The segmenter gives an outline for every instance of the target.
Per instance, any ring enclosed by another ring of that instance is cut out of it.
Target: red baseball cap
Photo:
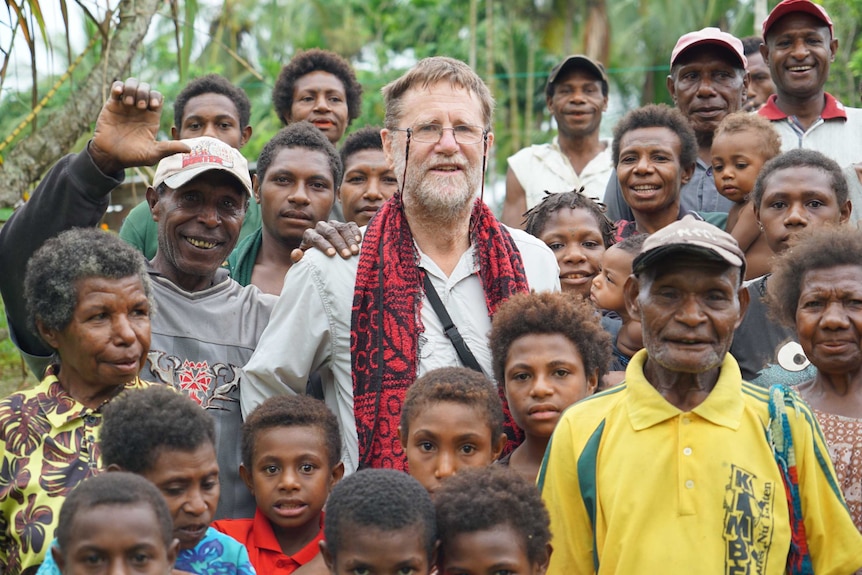
[[[735,55],[743,69],[747,69],[747,58],[745,57],[742,42],[738,38],[715,27],[708,27],[697,31],[688,33],[679,38],[672,52],[670,63],[672,67],[676,61],[683,53],[696,46],[709,44],[719,46],[728,50]]]
[[[762,36],[765,40],[769,29],[781,18],[790,13],[799,12],[808,14],[820,20],[829,27],[830,35],[834,37],[833,23],[825,9],[823,7],[808,0],[784,0],[775,6],[763,23],[762,28]]]

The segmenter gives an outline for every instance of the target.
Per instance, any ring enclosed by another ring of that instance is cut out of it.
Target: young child
[[[343,214],[346,222],[354,221],[358,226],[365,226],[385,201],[392,197],[397,190],[397,180],[384,153],[379,127],[369,126],[356,131],[346,138],[340,153],[344,169],[341,185],[337,192],[337,197],[342,204]]]
[[[514,451],[498,462],[510,467],[531,482],[535,482],[547,444],[561,414],[568,406],[593,393],[606,370],[610,359],[610,338],[600,325],[598,316],[588,303],[564,293],[518,294],[500,306],[492,322],[490,345],[495,378],[504,390],[514,421],[524,431],[525,439]]]
[[[525,575],[543,575],[547,569],[551,551],[549,517],[536,487],[515,473],[500,467],[493,467],[480,470],[469,470],[446,481],[434,498],[439,534],[438,569],[440,574],[484,575],[491,573],[515,573]]]
[[[322,401],[306,396],[284,395],[268,398],[250,414],[243,425],[241,477],[254,497],[258,508],[253,519],[228,519],[216,521],[213,527],[243,543],[247,548],[252,564],[258,573],[289,575],[318,556],[319,544],[323,537],[323,507],[331,490],[344,474],[344,467],[341,461],[341,439],[336,417]]]
[[[407,459],[409,472],[430,492],[435,492],[443,479],[467,467],[486,467],[499,457],[506,443],[507,437],[503,431],[504,416],[500,396],[490,381],[480,373],[464,367],[448,367],[433,370],[423,375],[408,389],[402,409],[398,437]]]
[[[726,229],[738,242],[746,257],[746,280],[753,279],[768,273],[772,252],[754,214],[754,207],[749,197],[762,166],[781,152],[781,139],[769,120],[759,115],[746,112],[736,112],[725,117],[716,130],[711,150],[713,175],[718,192],[735,203],[729,211]]]
[[[589,296],[592,279],[598,274],[601,266],[601,257],[607,247],[614,243],[614,227],[604,214],[603,208],[578,191],[548,194],[542,201],[525,214],[525,230],[545,242],[555,254],[560,268],[560,283],[563,291],[578,295],[585,299]]]
[[[179,550],[175,566],[177,570],[202,575],[213,573],[228,575],[250,575],[255,573],[244,545],[210,527],[220,496],[219,471],[215,448],[215,432],[212,417],[191,399],[166,386],[154,386],[125,393],[105,406],[101,434],[102,462],[108,471],[128,471],[142,476],[156,486],[166,501],[172,518],[174,536],[179,542]],[[45,560],[38,575],[50,575],[58,572],[53,561]]]
[[[324,538],[320,546],[325,562],[332,575],[365,574],[393,574],[428,575],[434,563],[437,534],[435,512],[428,492],[412,477],[400,471],[388,469],[366,469],[353,474],[336,485],[328,499]]]
[[[637,234],[629,237],[609,248],[603,256],[601,273],[593,280],[590,298],[597,309],[612,312],[617,315],[619,319],[606,315],[602,319],[602,327],[611,334],[613,355],[608,374],[600,388],[603,389],[621,382],[630,359],[638,351],[643,348],[642,329],[640,321],[630,316],[626,308],[623,289],[626,281],[632,272],[632,261],[639,253],[648,234]]]
[[[177,553],[178,541],[174,539],[171,516],[164,499],[159,492],[149,481],[135,474],[120,472],[99,475],[83,481],[67,497],[60,510],[56,541],[50,550],[53,560],[63,575],[91,574],[105,571],[100,566],[122,567],[122,572],[146,575],[165,575],[171,572]]]

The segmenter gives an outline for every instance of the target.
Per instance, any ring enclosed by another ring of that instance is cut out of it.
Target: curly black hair
[[[757,53],[759,54],[760,47],[763,43],[763,39],[759,36],[754,35],[750,36],[744,37],[740,39],[743,45],[743,53],[747,56],[751,54]]]
[[[849,195],[848,185],[839,164],[818,151],[807,149],[793,149],[779,155],[765,163],[757,177],[751,197],[755,210],[759,210],[762,199],[770,177],[776,172],[791,168],[806,167],[820,170],[830,177],[832,190],[834,191],[838,205],[843,206],[847,200]]]
[[[336,53],[319,49],[312,49],[299,52],[283,67],[274,86],[272,94],[273,105],[280,120],[287,126],[293,102],[295,82],[303,76],[316,71],[321,71],[329,73],[337,77],[343,85],[346,95],[348,111],[348,124],[361,114],[362,87],[356,78],[355,72],[349,62]]]
[[[104,466],[116,465],[126,471],[141,474],[151,471],[162,449],[191,452],[206,444],[215,445],[215,432],[213,418],[191,399],[167,386],[153,385],[143,389],[127,390],[105,406],[100,436],[102,456]]]
[[[26,267],[24,286],[29,327],[33,333],[39,334],[36,324],[37,319],[45,328],[61,331],[69,325],[78,303],[78,281],[88,278],[124,279],[130,277],[136,277],[140,279],[143,290],[150,302],[150,314],[155,309],[150,281],[143,255],[116,235],[96,228],[75,228],[63,232],[45,242],[30,258]]]
[[[541,202],[523,214],[526,232],[538,238],[542,234],[550,216],[557,211],[566,208],[573,209],[585,209],[591,212],[595,218],[602,235],[603,242],[606,248],[614,244],[615,227],[605,214],[605,206],[584,195],[582,189],[559,193],[553,193],[546,191],[546,195]]]
[[[390,469],[365,469],[357,472],[340,481],[333,489],[327,501],[324,534],[327,550],[331,557],[336,558],[342,542],[350,538],[353,532],[365,528],[388,532],[416,529],[420,530],[429,562],[433,555],[437,539],[437,531],[434,507],[428,492],[415,478],[403,472]],[[388,541],[380,540],[380,546],[388,545]]]
[[[251,103],[245,91],[231,83],[227,78],[217,74],[210,74],[191,80],[180,92],[177,96],[174,105],[174,124],[178,130],[182,127],[185,108],[189,100],[199,95],[212,93],[224,95],[234,103],[238,116],[241,130],[248,126],[250,121]]]
[[[327,156],[335,188],[340,185],[343,171],[342,161],[336,149],[323,133],[307,121],[293,123],[282,129],[264,146],[260,153],[256,166],[258,178],[261,183],[264,179],[266,172],[279,151],[284,148],[300,148],[322,152]]]
[[[642,233],[625,238],[613,246],[622,250],[628,254],[636,257],[641,251],[644,243],[650,234]]]
[[[486,421],[492,433],[491,437],[494,441],[503,434],[504,416],[500,395],[491,382],[482,374],[471,369],[463,367],[445,367],[432,370],[417,379],[408,389],[401,409],[400,429],[403,437],[407,437],[410,423],[418,413],[429,405],[441,402],[452,402],[462,404],[475,409],[477,418],[481,417]]]
[[[65,499],[60,510],[56,533],[57,543],[61,552],[64,556],[77,533],[74,528],[77,514],[82,510],[88,510],[98,506],[129,506],[137,504],[145,504],[153,509],[166,548],[170,547],[173,540],[173,521],[165,499],[156,486],[142,476],[127,472],[111,472],[97,475],[87,479],[76,486]]]
[[[853,266],[862,267],[862,231],[849,226],[827,226],[816,228],[810,228],[800,233],[792,247],[784,252],[773,261],[772,273],[767,282],[767,302],[771,315],[782,324],[792,328],[796,328],[796,315],[806,273],[815,270],[824,270],[841,266]]]
[[[535,485],[508,468],[500,466],[492,466],[484,468],[463,470],[444,481],[434,497],[440,542],[440,553],[438,559],[438,569],[442,574],[445,570],[447,551],[459,535],[493,529],[499,526],[508,526],[518,535],[518,541],[510,541],[511,545],[517,545],[524,549],[531,564],[544,564],[548,559],[548,546],[551,539],[549,515]]]
[[[349,135],[344,142],[341,148],[340,155],[343,167],[347,165],[347,160],[351,155],[364,150],[383,150],[382,138],[380,134],[381,128],[377,126],[366,126]]]
[[[672,108],[664,104],[650,104],[630,111],[617,123],[613,130],[612,155],[613,163],[616,167],[619,162],[621,141],[625,134],[637,129],[657,127],[667,128],[677,134],[680,141],[680,164],[684,168],[695,164],[698,152],[698,144],[695,133],[685,116],[677,108]]]
[[[599,382],[604,375],[610,363],[612,350],[610,336],[602,327],[594,308],[588,302],[561,292],[545,292],[515,295],[500,306],[493,319],[489,338],[495,379],[501,387],[505,387],[505,366],[511,345],[519,338],[534,334],[561,334],[573,343],[580,352],[586,375],[597,371]]]
[[[340,461],[342,444],[337,418],[322,401],[306,395],[281,395],[268,398],[251,412],[242,426],[242,461],[245,466],[251,468],[255,445],[259,432],[276,427],[288,427],[307,426],[317,428],[325,441],[329,466],[334,467]]]

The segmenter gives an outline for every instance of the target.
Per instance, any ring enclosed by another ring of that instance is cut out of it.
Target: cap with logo
[[[808,14],[823,22],[829,29],[830,35],[834,37],[833,23],[825,9],[823,7],[808,0],[784,0],[775,6],[769,14],[762,26],[762,36],[765,40],[769,29],[780,19],[788,14],[798,12]]]
[[[747,69],[747,59],[744,54],[744,50],[742,42],[738,38],[715,27],[708,27],[700,30],[688,33],[679,38],[672,52],[670,63],[672,67],[681,55],[690,49],[697,46],[712,45],[721,47],[730,51],[738,61],[743,69]]]
[[[209,171],[216,170],[227,172],[240,182],[249,195],[252,195],[252,185],[247,162],[238,150],[219,140],[211,137],[200,137],[196,138],[181,140],[190,148],[190,152],[174,154],[165,158],[159,162],[153,182],[153,188],[157,187],[163,183],[173,189],[179,188],[198,176]]]
[[[649,236],[644,242],[641,252],[632,262],[633,273],[638,274],[670,256],[682,254],[692,254],[712,261],[723,262],[740,269],[741,276],[744,276],[745,266],[745,257],[737,242],[731,235],[709,223],[696,219],[691,215],[672,223]]]

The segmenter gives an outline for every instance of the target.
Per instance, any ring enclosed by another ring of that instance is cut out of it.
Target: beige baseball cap
[[[687,253],[697,255],[709,260],[723,262],[740,269],[743,276],[745,269],[745,257],[736,240],[728,233],[705,221],[697,219],[690,214],[650,235],[645,241],[640,253],[632,262],[633,273],[637,274],[674,254]]]
[[[165,158],[159,162],[153,182],[153,188],[157,187],[163,183],[169,187],[175,189],[184,185],[193,179],[210,170],[218,170],[227,172],[239,181],[250,195],[252,195],[252,185],[247,162],[238,150],[219,140],[211,137],[199,137],[181,140],[190,148],[190,152],[174,154]]]

